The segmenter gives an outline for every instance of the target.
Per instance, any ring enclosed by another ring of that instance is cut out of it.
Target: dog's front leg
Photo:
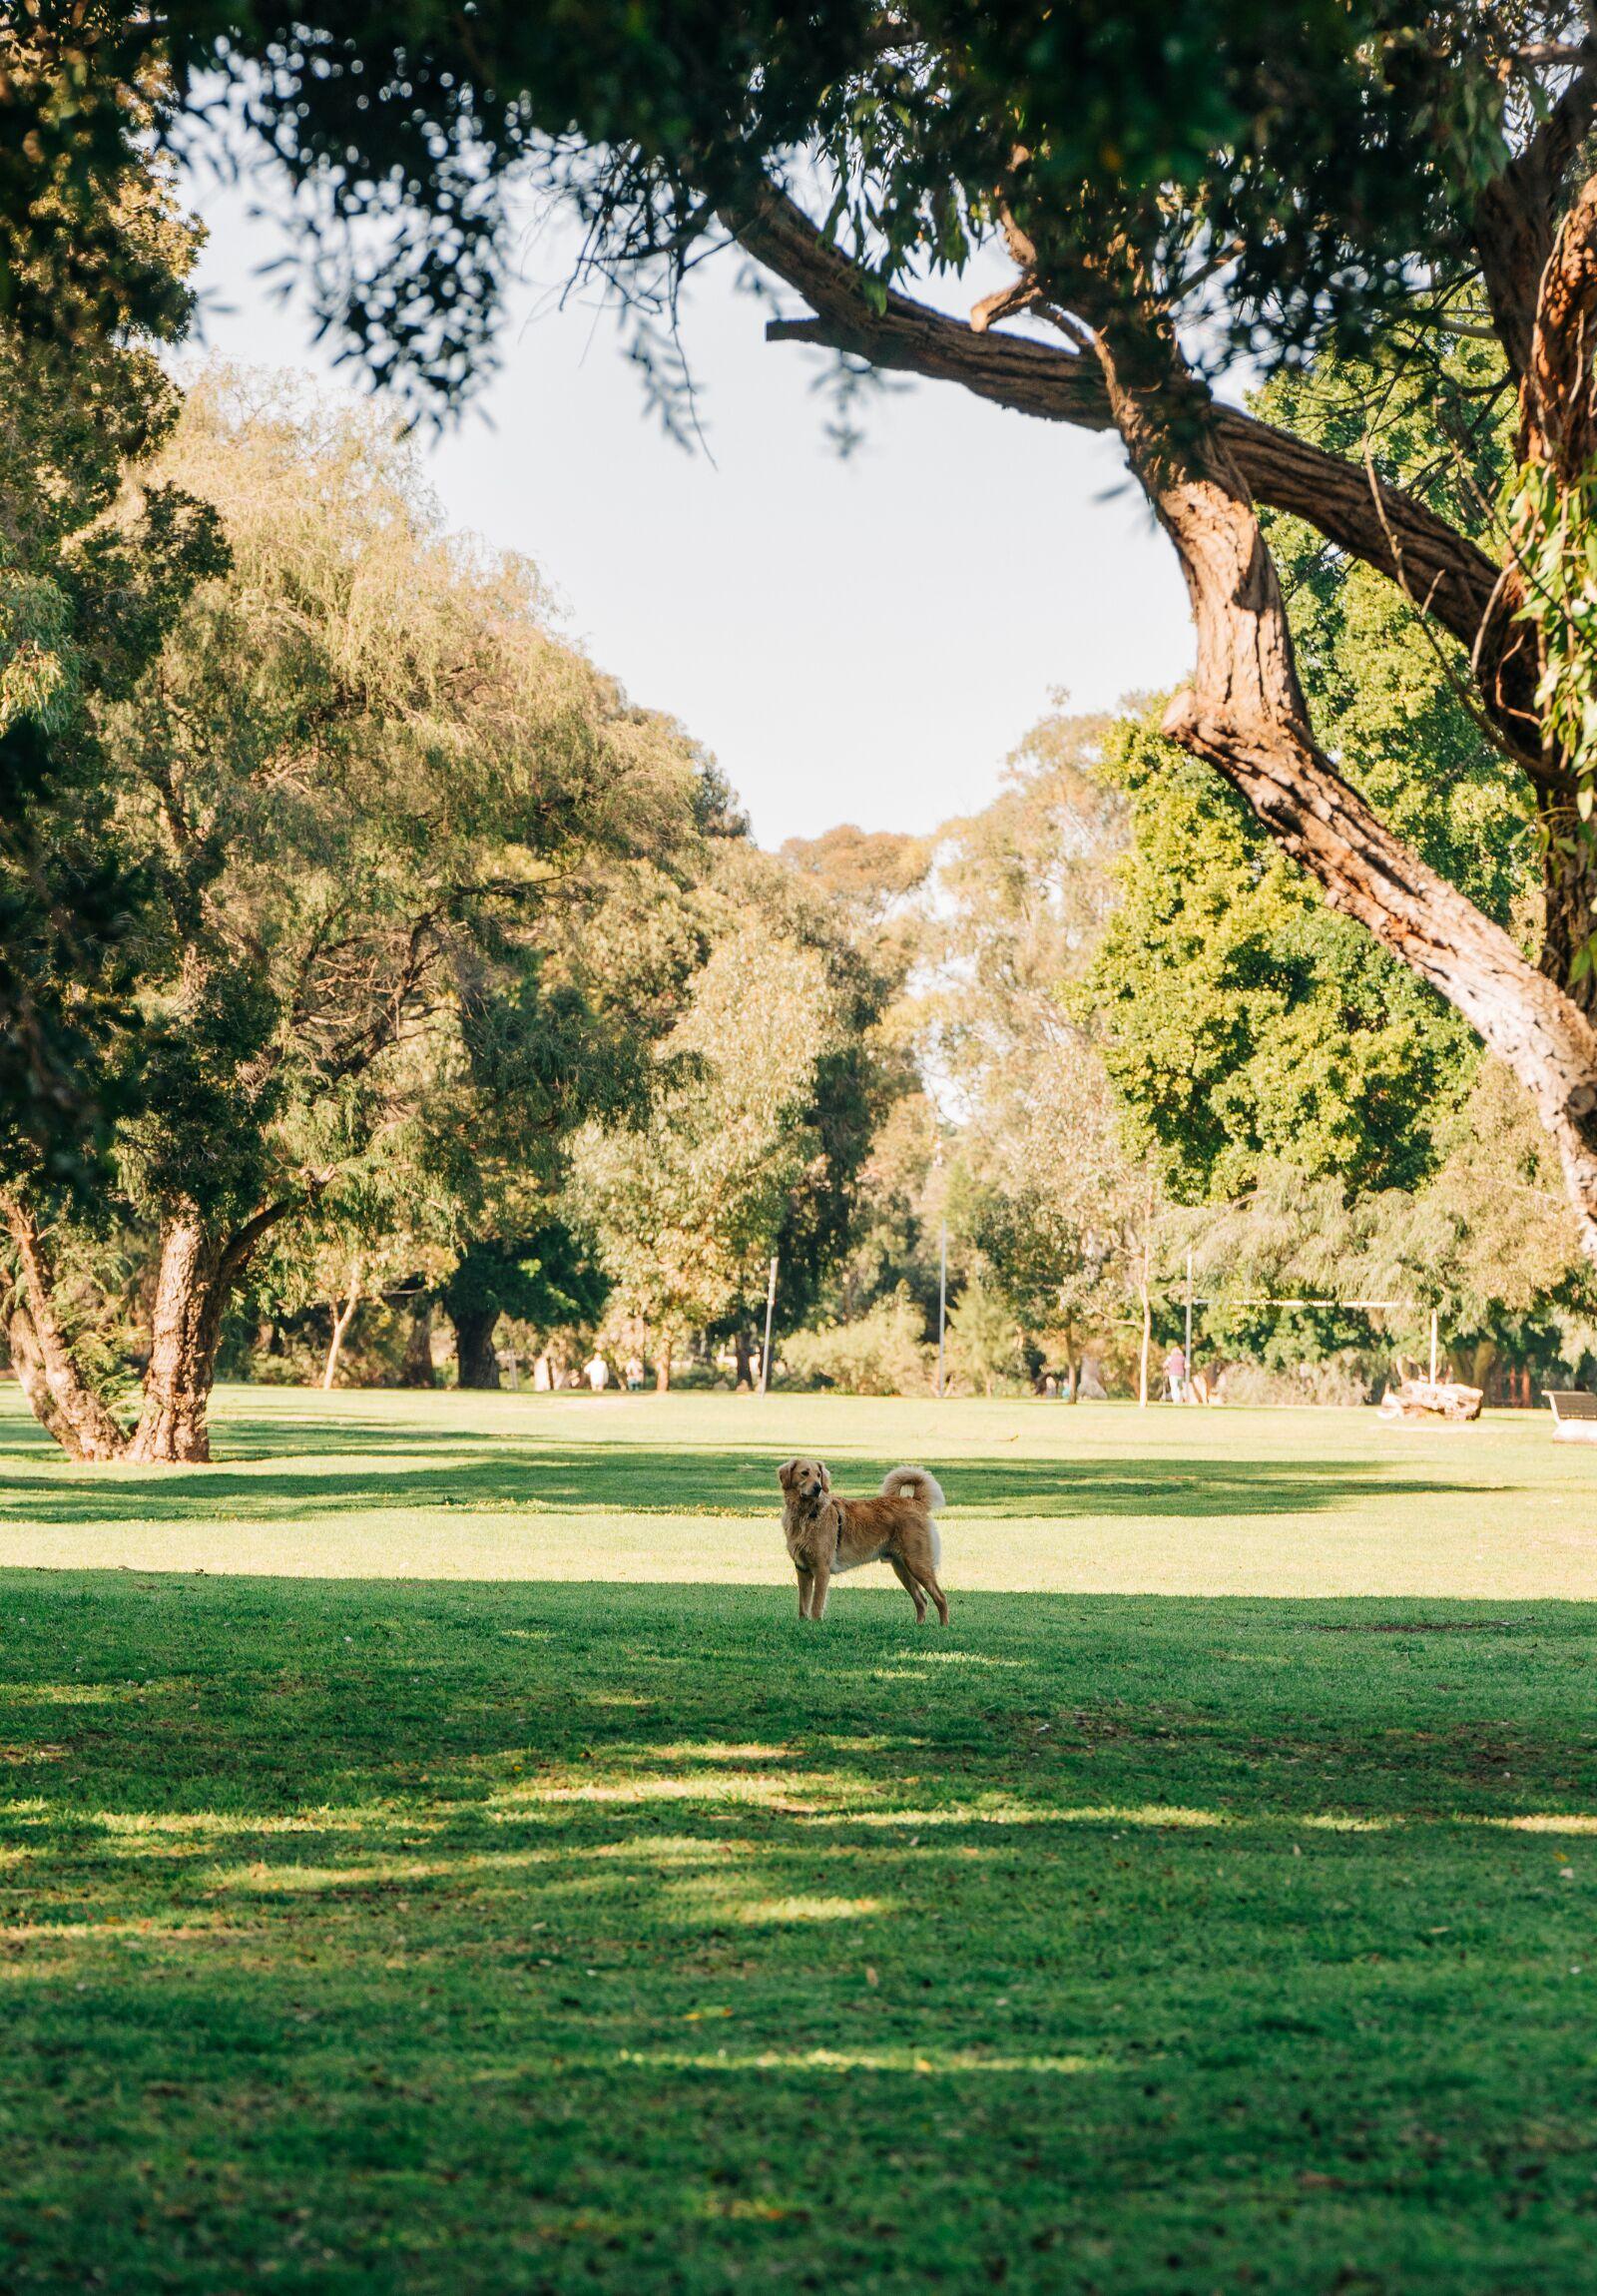
[[[797,1569],[798,1612],[800,1619],[809,1618],[813,1583],[813,1573],[799,1565]]]
[[[829,1585],[830,1570],[827,1565],[817,1564],[812,1574],[809,1617],[817,1621],[823,1618]]]

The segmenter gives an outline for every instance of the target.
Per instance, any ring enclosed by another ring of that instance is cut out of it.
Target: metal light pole
[[[764,1343],[760,1380],[758,1393],[763,1397],[768,1392],[771,1361],[773,1323],[778,1273],[778,1256],[774,1254],[770,1264]]]
[[[936,1395],[940,1398],[944,1395],[944,1369],[947,1275],[947,1229],[944,1221],[941,1230]]]
[[[1188,1381],[1190,1382],[1193,1374],[1192,1356],[1193,1336],[1193,1250],[1189,1246],[1186,1258],[1185,1351]]]

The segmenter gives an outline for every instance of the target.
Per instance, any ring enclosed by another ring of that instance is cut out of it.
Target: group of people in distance
[[[555,1366],[546,1351],[538,1356],[533,1367],[533,1388],[537,1392],[565,1389],[578,1389],[585,1384],[593,1394],[603,1394],[609,1386],[612,1375],[608,1360],[597,1349],[580,1371]],[[624,1365],[622,1375],[626,1390],[634,1392],[644,1387],[645,1365],[635,1354]]]
[[[585,1386],[595,1395],[606,1392],[612,1377],[608,1360],[597,1349],[580,1371],[556,1368],[546,1352],[538,1356],[533,1367],[533,1387],[538,1392]],[[1185,1350],[1179,1342],[1172,1345],[1162,1364],[1166,1399],[1176,1404],[1208,1404],[1211,1394],[1207,1374],[1190,1370]],[[644,1386],[645,1366],[635,1354],[624,1365],[622,1375],[627,1391],[635,1392]],[[1058,1393],[1056,1383],[1050,1377],[1045,1392]]]

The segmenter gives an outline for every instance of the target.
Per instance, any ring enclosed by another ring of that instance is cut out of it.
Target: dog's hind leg
[[[940,1625],[946,1627],[949,1622],[949,1606],[932,1567],[924,1563],[919,1566],[917,1574],[936,1608]]]
[[[891,1567],[905,1591],[909,1594],[914,1606],[917,1624],[923,1623],[926,1615],[926,1600],[919,1583],[904,1561],[894,1555],[889,1555],[888,1559]]]
[[[812,1573],[799,1567],[797,1573],[798,1583],[798,1614],[801,1619],[808,1619],[813,1581]]]

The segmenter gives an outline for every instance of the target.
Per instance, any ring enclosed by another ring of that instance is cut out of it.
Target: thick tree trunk
[[[673,1337],[669,1332],[661,1334],[657,1344],[655,1358],[655,1385],[657,1394],[664,1395],[670,1391],[673,1347]]]
[[[498,1362],[492,1341],[501,1314],[497,1308],[465,1311],[451,1317],[455,1331],[458,1384],[461,1389],[496,1390],[501,1386]]]
[[[759,1344],[755,1336],[741,1330],[735,1336],[734,1343],[736,1364],[735,1379],[739,1389],[753,1389],[757,1383]]]
[[[432,1357],[433,1302],[424,1296],[413,1306],[411,1326],[406,1340],[398,1382],[404,1389],[430,1389],[434,1384],[434,1369]]]
[[[230,1263],[229,1240],[213,1231],[200,1215],[191,1211],[169,1221],[162,1229],[152,1321],[152,1345],[140,1418],[128,1449],[129,1458],[159,1463],[204,1463],[210,1459],[208,1413],[224,1310],[237,1267]]]
[[[33,1216],[16,1200],[0,1197],[0,1211],[18,1249],[27,1296],[9,1318],[9,1340],[24,1393],[40,1422],[72,1456],[92,1460],[122,1458],[151,1463],[205,1462],[210,1457],[207,1415],[224,1312],[234,1286],[261,1239],[292,1207],[286,1202],[266,1206],[232,1234],[218,1235],[192,1207],[162,1224],[149,1358],[139,1421],[127,1435],[86,1382],[59,1325],[54,1303],[55,1276]]]
[[[19,1200],[0,1199],[6,1225],[18,1252],[25,1298],[19,1297],[8,1320],[8,1338],[13,1363],[24,1397],[37,1420],[73,1459],[103,1461],[123,1456],[128,1438],[113,1415],[85,1381],[58,1320],[55,1302],[55,1272],[47,1244],[32,1214]]]
[[[1209,418],[1206,403],[1172,364],[1150,372],[1148,329],[1120,356],[1112,323],[1100,334],[1100,360],[1132,464],[1182,563],[1197,632],[1196,677],[1167,713],[1166,734],[1209,762],[1245,797],[1275,840],[1320,879],[1331,904],[1358,919],[1453,1004],[1526,1086],[1558,1151],[1588,1252],[1597,1259],[1597,1030],[1571,997],[1528,960],[1513,941],[1388,831],[1314,743],[1277,576],[1242,473]]]
[[[20,1303],[14,1307],[6,1328],[11,1358],[24,1398],[39,1423],[71,1458],[95,1463],[123,1456],[127,1436],[102,1402],[78,1377],[75,1367],[65,1379],[53,1350],[47,1352],[29,1309]]]

